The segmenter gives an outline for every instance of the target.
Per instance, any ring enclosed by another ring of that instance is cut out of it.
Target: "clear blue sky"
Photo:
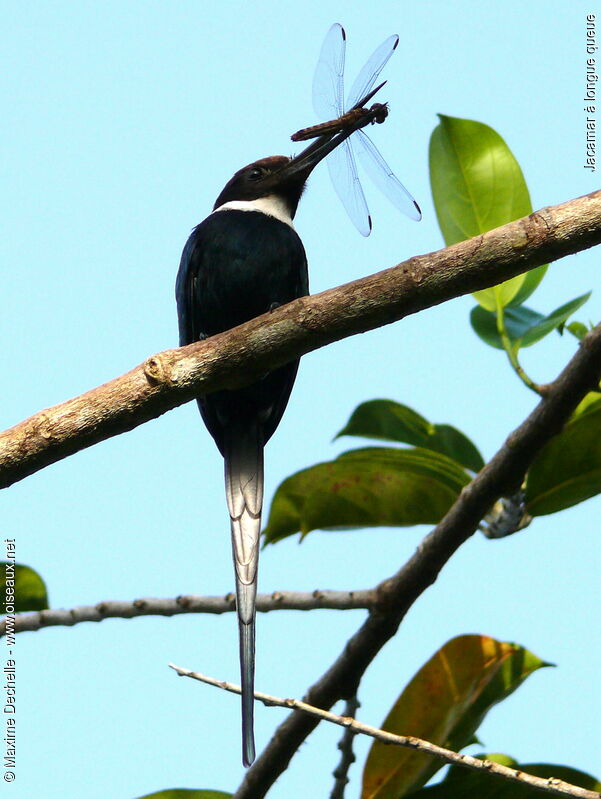
[[[59,3],[2,4],[1,249],[2,428],[117,376],[178,339],[173,287],[182,246],[233,171],[261,156],[293,152],[289,133],[314,121],[310,95],[312,73],[322,39],[333,21],[343,22],[348,34],[347,74],[351,80],[374,47],[394,31],[401,43],[385,71],[391,118],[374,132],[375,141],[424,210],[419,225],[400,215],[368,184],[375,230],[362,240],[337,202],[323,168],[312,177],[296,220],[308,253],[312,292],[337,285],[442,246],[429,191],[427,145],[438,112],[487,122],[503,135],[524,169],[535,209],[597,189],[599,181],[584,168],[585,5],[556,2],[486,4],[475,2],[286,3],[96,2],[65,0]],[[17,642],[18,714],[18,773],[7,797],[129,798],[170,786],[233,790],[241,778],[238,699],[173,676],[168,660],[237,682],[237,646],[234,616],[104,622],[23,635]],[[361,688],[361,718],[377,726],[406,681],[439,646],[457,633],[476,632],[519,642],[559,667],[538,672],[508,701],[491,713],[479,733],[488,751],[504,751],[523,761],[556,761],[598,773],[599,533],[600,499],[535,522],[526,532],[492,544],[478,534],[465,545],[414,609],[368,673]],[[192,403],[131,432],[61,462],[2,492],[2,533],[17,540],[17,557],[46,577],[52,606],[65,607],[113,599],[231,591],[232,577],[220,458]],[[501,355],[482,346],[468,327],[471,298],[461,298],[396,325],[339,343],[304,358],[288,412],[267,451],[267,503],[284,476],[353,446],[330,440],[359,402],[373,397],[395,397],[435,421],[455,424],[473,437],[488,458],[534,405],[535,398],[517,383]],[[312,534],[302,545],[291,539],[262,553],[260,590],[370,587],[410,556],[425,528]],[[299,696],[333,659],[364,617],[363,612],[273,613],[259,618],[257,687],[276,695]],[[328,796],[339,731],[321,725],[269,796]],[[532,304],[544,312],[598,285],[598,254],[587,252],[554,265]],[[540,381],[551,380],[575,350],[573,341],[554,336],[525,355],[525,364]],[[263,746],[285,713],[257,708],[257,746]],[[599,320],[601,292],[596,292],[580,318]],[[361,763],[368,744],[357,745]]]

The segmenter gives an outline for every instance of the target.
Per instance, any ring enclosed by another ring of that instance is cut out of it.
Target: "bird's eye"
[[[262,178],[264,174],[264,170],[262,168],[254,167],[248,174],[249,181],[250,180],[258,180]]]

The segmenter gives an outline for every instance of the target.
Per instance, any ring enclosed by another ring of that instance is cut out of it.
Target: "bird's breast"
[[[178,283],[185,297],[187,316],[194,321],[193,327],[199,333],[210,336],[245,322],[308,293],[308,283],[305,251],[299,236],[291,226],[268,214],[262,212],[231,208],[212,214],[194,230],[184,250]]]

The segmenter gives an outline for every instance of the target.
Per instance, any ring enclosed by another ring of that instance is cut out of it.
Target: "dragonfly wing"
[[[344,30],[340,24],[335,23],[329,30],[323,43],[313,79],[313,106],[318,117],[324,121],[337,118],[343,114],[345,49],[346,41]]]
[[[355,148],[362,165],[374,183],[398,209],[415,221],[419,221],[422,217],[421,211],[415,200],[394,174],[382,156],[369,137],[362,131],[357,131],[352,137]]]
[[[358,175],[355,159],[348,139],[332,152],[326,159],[331,180],[337,194],[351,220],[362,236],[369,236],[371,229],[371,220],[368,207],[365,198]],[[356,134],[352,135],[351,140],[355,140]]]
[[[400,38],[395,34],[386,39],[374,52],[365,64],[358,75],[352,86],[347,100],[346,109],[350,109],[363,97],[372,89],[378,76],[390,58],[397,46]]]

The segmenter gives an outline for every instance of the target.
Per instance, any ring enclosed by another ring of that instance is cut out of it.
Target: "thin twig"
[[[5,487],[57,461],[109,437],[126,432],[194,398],[226,387],[235,388],[252,382],[267,371],[335,341],[382,326],[452,298],[491,286],[542,264],[601,243],[601,192],[597,192],[535,213],[474,238],[433,253],[414,257],[379,273],[311,297],[305,297],[229,331],[178,350],[167,350],[151,357],[126,374],[73,399],[38,413],[0,435],[0,487]]]
[[[130,601],[104,601],[93,605],[76,607],[69,609],[49,609],[36,612],[19,614],[0,620],[0,637],[6,634],[7,628],[12,633],[34,631],[53,626],[73,626],[82,622],[99,622],[110,617],[128,619],[145,616],[172,616],[192,613],[219,614],[235,611],[235,595],[231,593],[224,596],[210,596],[188,595],[171,598],[143,598]],[[353,609],[368,609],[373,606],[376,596],[374,590],[336,591],[317,589],[311,592],[276,591],[270,594],[257,594],[256,610],[260,612],[268,612],[280,610],[298,610],[305,611],[319,609],[348,610]]]
[[[353,744],[356,732],[352,727],[348,727],[344,731],[342,738],[338,744],[338,748],[341,753],[341,759],[333,774],[335,781],[332,791],[330,795],[330,799],[344,799],[344,795],[346,786],[349,782],[348,772],[356,759],[353,749]],[[355,718],[360,704],[356,694],[346,700],[343,717],[347,717]]]
[[[303,712],[318,719],[327,721],[342,726],[359,734],[366,735],[384,743],[403,747],[436,757],[450,764],[488,773],[506,780],[554,795],[574,797],[581,799],[600,799],[600,793],[582,788],[552,777],[542,778],[519,771],[489,760],[483,760],[444,748],[422,739],[411,736],[396,735],[357,721],[351,717],[337,715],[294,699],[281,699],[255,690],[254,697],[267,706],[276,706]],[[176,671],[178,675],[188,677],[233,693],[240,694],[240,686],[213,678],[169,663],[169,666]]]

